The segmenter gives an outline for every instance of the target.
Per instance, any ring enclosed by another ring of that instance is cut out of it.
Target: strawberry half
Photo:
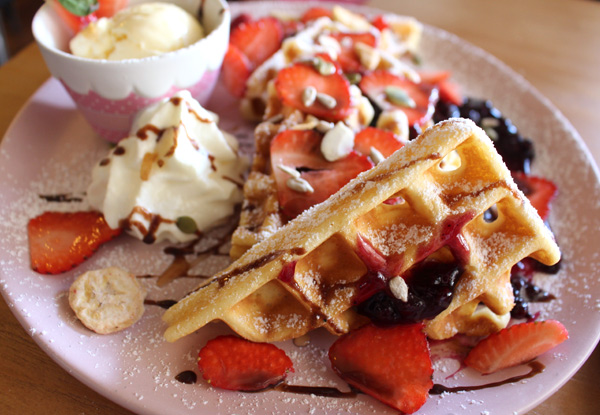
[[[340,42],[341,48],[341,52],[338,57],[338,60],[343,70],[348,73],[359,72],[363,72],[365,68],[363,66],[358,55],[355,50],[355,45],[359,42],[366,44],[373,47],[375,46],[377,40],[373,34],[368,32],[362,33],[347,33],[337,32],[330,35]]]
[[[50,0],[48,3],[61,20],[67,25],[72,32],[76,34],[90,23],[97,20],[96,12],[97,6],[96,4],[89,4],[89,1],[86,8],[86,2],[79,5],[75,4],[75,8],[72,12],[67,9],[57,0]]]
[[[389,28],[389,25],[383,15],[378,15],[373,18],[371,24],[375,27],[380,31],[384,31],[382,30]]]
[[[371,148],[373,148],[380,152],[384,157],[388,157],[403,146],[403,143],[397,140],[395,136],[392,132],[383,130],[373,127],[368,127],[359,132],[355,137],[355,150],[364,155],[368,156],[371,152]]]
[[[536,209],[540,217],[544,220],[546,220],[550,210],[550,202],[553,200],[557,193],[557,188],[555,184],[549,180],[540,177],[528,175],[522,172],[513,172],[513,178],[520,189],[527,197],[531,203]]]
[[[95,252],[100,245],[112,239],[121,233],[121,229],[111,229],[107,224],[102,214],[97,212],[77,212],[73,213],[47,212],[30,220],[28,224],[28,232],[31,266],[33,270],[43,274],[56,274],[68,271],[81,263]]]
[[[329,358],[335,372],[351,385],[390,406],[405,413],[414,413],[426,402],[429,391],[433,385],[432,378],[433,371],[427,339],[422,330],[422,324],[402,325],[391,327],[379,327],[369,324],[340,337],[329,349]]]
[[[464,98],[460,90],[459,85],[449,80],[451,73],[448,71],[421,71],[419,73],[422,83],[427,83],[436,86],[439,91],[439,96],[440,100],[459,106],[463,104]]]
[[[429,121],[433,115],[438,97],[437,89],[432,85],[425,83],[418,84],[404,78],[395,75],[387,71],[380,70],[364,75],[359,85],[360,89],[374,102],[383,110],[393,108],[398,108],[406,113],[408,120],[410,126],[415,124],[422,125]],[[395,87],[404,91],[414,102],[414,107],[405,106],[396,104],[389,100],[385,92],[387,87]]]
[[[277,384],[284,380],[289,372],[294,372],[292,361],[283,351],[272,344],[264,343],[256,343],[231,335],[217,337],[209,342],[200,350],[198,358],[198,366],[205,380],[213,386],[223,389],[241,391],[258,391]]]
[[[333,16],[332,12],[330,9],[319,7],[314,7],[309,9],[304,13],[300,19],[301,22],[306,23],[317,19],[323,17],[327,17],[332,18]]]
[[[550,350],[568,338],[568,333],[566,329],[560,322],[553,320],[521,323],[504,329],[485,338],[472,349],[465,360],[466,365],[482,373],[487,374],[495,372],[501,369],[521,364],[531,360]]]
[[[271,162],[276,180],[278,192],[278,199],[283,212],[290,220],[312,206],[324,201],[361,172],[370,169],[373,165],[366,156],[353,152],[343,159],[333,162],[326,161],[320,150],[322,135],[314,130],[286,130],[277,135],[271,143]],[[308,182],[315,192],[299,192],[290,188],[286,183],[292,176],[280,169],[279,164],[300,171],[300,177]]]
[[[225,55],[222,67],[221,76],[222,81],[227,90],[235,97],[239,98],[243,97],[246,89],[246,83],[252,72],[252,65],[248,59],[238,48],[231,44],[230,43],[228,49]]]
[[[111,17],[119,11],[124,8],[128,5],[128,0],[99,0],[99,7],[95,14],[99,17]]]
[[[267,17],[252,21],[244,21],[238,24],[231,34],[230,39],[230,43],[239,49],[248,59],[251,62],[253,69],[260,65],[279,49],[283,38],[283,28],[279,20],[272,17]]]
[[[351,99],[350,94],[350,85],[348,81],[344,76],[337,72],[330,75],[321,75],[312,65],[301,63],[297,63],[280,71],[275,81],[275,85],[278,95],[285,105],[292,107],[308,114],[311,114],[319,118],[331,121],[341,121],[349,115]],[[302,97],[303,91],[308,87],[314,87],[318,93],[323,93],[335,99],[335,106],[332,108],[328,108],[321,102],[317,99],[315,102],[308,106],[304,104]]]

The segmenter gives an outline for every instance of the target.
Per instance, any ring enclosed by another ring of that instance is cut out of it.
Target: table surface
[[[401,14],[412,15],[422,21],[453,33],[493,54],[521,74],[559,108],[579,132],[596,160],[600,162],[600,144],[598,116],[600,103],[600,2],[578,0],[507,0],[500,2],[473,0],[375,0],[368,2],[371,6]],[[0,391],[0,413],[130,414],[131,413],[101,396],[75,379],[50,359],[34,342],[17,321],[4,301],[0,301]],[[31,44],[0,69],[0,137],[3,137],[12,120],[26,101],[50,76],[36,44]],[[532,415],[598,414],[597,397],[600,393],[597,375],[600,365],[600,346],[586,363],[568,383],[546,401],[528,413]]]

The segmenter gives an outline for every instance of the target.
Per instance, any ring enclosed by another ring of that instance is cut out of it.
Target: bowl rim
[[[190,53],[200,48],[204,48],[211,40],[218,36],[218,32],[222,31],[224,27],[229,25],[230,19],[230,8],[225,0],[200,0],[199,5],[204,11],[211,2],[216,2],[222,7],[218,15],[219,22],[210,32],[194,43],[185,47],[172,51],[156,55],[140,58],[134,58],[118,60],[96,59],[77,56],[69,52],[57,48],[50,45],[39,32],[42,18],[46,15],[55,15],[50,5],[45,2],[36,12],[32,21],[31,28],[34,38],[39,47],[44,49],[55,56],[59,56],[67,60],[71,60],[91,65],[115,66],[132,65],[139,64],[146,65],[152,62],[156,62],[170,59],[183,54]],[[154,0],[141,0],[140,3],[147,2],[151,2]]]

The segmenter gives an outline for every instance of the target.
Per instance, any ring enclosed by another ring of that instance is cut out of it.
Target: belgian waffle
[[[165,333],[166,340],[173,341],[190,333],[214,320],[223,320],[242,336],[257,341],[273,341],[297,337],[316,327],[323,326],[335,333],[345,333],[365,321],[352,308],[369,264],[359,255],[364,241],[388,260],[393,259],[395,275],[401,275],[413,265],[432,255],[440,255],[450,247],[462,246],[450,251],[452,256],[463,263],[465,270],[457,284],[450,306],[426,324],[426,332],[433,339],[447,338],[459,332],[475,332],[483,330],[476,307],[482,303],[496,317],[506,313],[513,307],[513,296],[507,276],[512,266],[528,255],[545,264],[557,263],[561,255],[551,234],[523,194],[517,189],[510,174],[485,133],[469,120],[451,119],[428,129],[419,137],[370,170],[359,175],[326,201],[309,209],[256,244],[231,265],[166,312],[163,319],[170,325]],[[487,222],[483,213],[495,205],[499,213],[495,221]],[[461,162],[452,169],[445,168],[449,155],[458,156]],[[398,195],[404,202],[393,205],[382,203]]]

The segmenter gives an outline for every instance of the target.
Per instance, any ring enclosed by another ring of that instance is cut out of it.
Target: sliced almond
[[[378,66],[381,60],[381,56],[378,50],[362,42],[357,42],[354,47],[355,51],[359,58],[362,65],[369,70],[375,70]]]
[[[149,178],[153,163],[158,159],[158,154],[153,152],[154,153],[149,152],[145,154],[141,164],[140,173],[140,178],[143,182],[144,181],[148,180]]]
[[[366,18],[359,14],[352,12],[347,9],[337,5],[335,5],[332,10],[333,20],[339,22],[343,24],[351,29],[358,31],[368,31],[373,27]]]
[[[338,122],[335,127],[326,133],[322,140],[320,149],[325,159],[332,162],[346,157],[354,149],[354,140],[355,136],[352,130],[342,122]]]

